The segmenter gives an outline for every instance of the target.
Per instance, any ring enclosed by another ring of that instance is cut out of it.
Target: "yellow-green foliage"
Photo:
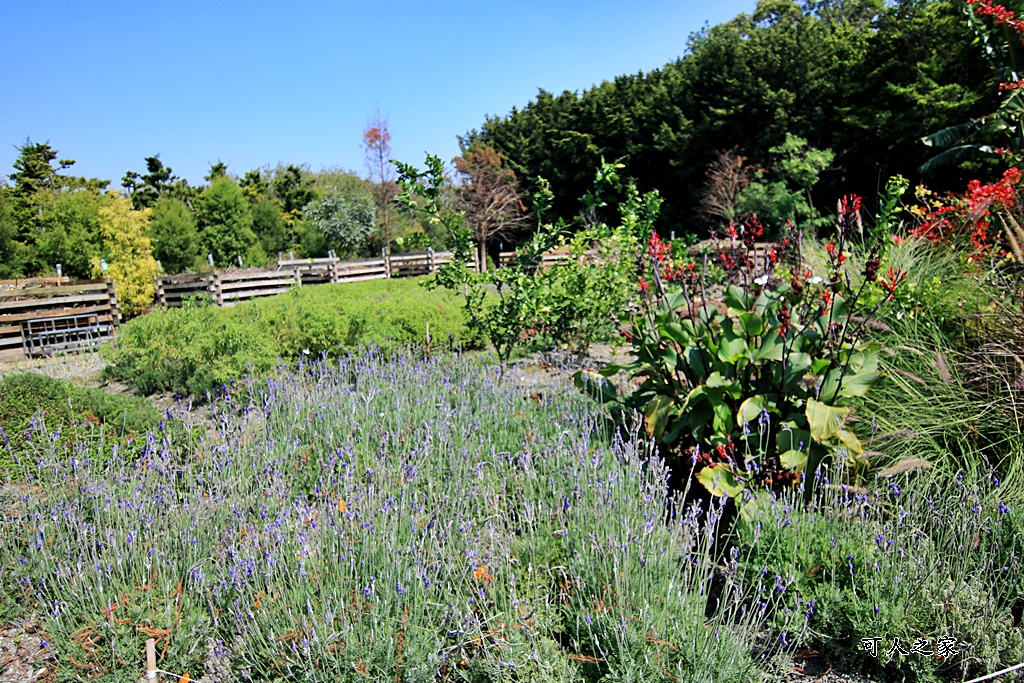
[[[438,290],[428,290],[420,286],[422,277],[300,287],[281,295],[248,301],[228,309],[195,303],[181,309],[160,309],[131,321],[119,330],[117,342],[105,348],[113,376],[132,383],[141,394],[168,391],[187,393],[202,398],[206,392],[247,374],[264,375],[280,364],[300,357],[314,359],[322,353],[340,354],[362,347],[378,347],[385,350],[412,345],[425,346],[428,329],[432,347],[449,346],[453,341],[468,347],[476,342],[467,329],[465,316],[455,296]]]
[[[141,211],[134,210],[130,200],[115,194],[111,202],[99,210],[102,246],[108,265],[107,277],[111,277],[114,281],[121,310],[125,315],[132,316],[142,312],[153,300],[155,292],[155,281],[158,269],[150,239],[145,235],[151,211],[147,208]],[[99,258],[93,258],[93,276],[103,277]]]

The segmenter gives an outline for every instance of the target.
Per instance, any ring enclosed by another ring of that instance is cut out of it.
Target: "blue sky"
[[[62,158],[76,158],[75,174],[119,181],[127,170],[144,171],[143,158],[157,153],[177,174],[199,184],[212,161],[223,160],[234,174],[277,162],[349,169],[365,174],[361,135],[376,107],[389,118],[394,158],[420,164],[426,151],[449,159],[458,153],[456,136],[480,126],[487,115],[502,115],[529,102],[539,88],[554,92],[583,90],[617,75],[652,70],[682,55],[690,33],[754,10],[756,0],[721,0],[717,2],[622,0],[486,2],[209,2],[125,3],[1,0],[0,25],[0,175],[8,174],[24,140],[49,141]]]

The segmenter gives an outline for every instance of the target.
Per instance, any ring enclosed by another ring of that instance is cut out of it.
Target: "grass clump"
[[[109,446],[129,447],[157,427],[163,414],[146,400],[134,397],[111,395],[99,389],[81,387],[68,382],[33,373],[6,375],[0,381],[0,471],[17,475],[16,460],[32,459],[34,436],[40,433],[48,433],[54,442],[49,446],[63,453],[72,453],[79,449],[83,441],[103,442]]]
[[[132,384],[139,393],[173,392],[201,397],[248,374],[266,376],[283,360],[289,362],[303,356],[317,357],[323,353],[334,355],[366,346],[389,350],[411,345],[435,345],[448,346],[458,343],[469,347],[476,341],[466,328],[464,315],[451,295],[421,287],[422,278],[410,279],[389,279],[298,288],[279,296],[248,301],[228,309],[196,304],[179,309],[162,309],[135,319],[119,330],[117,342],[105,348],[111,376]]]

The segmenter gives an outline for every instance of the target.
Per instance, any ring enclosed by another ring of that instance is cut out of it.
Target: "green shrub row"
[[[118,340],[104,351],[111,364],[108,375],[132,384],[139,393],[173,392],[201,397],[247,374],[264,375],[283,361],[341,353],[361,347],[377,347],[385,351],[406,346],[474,346],[477,340],[468,332],[464,315],[452,296],[421,287],[422,278],[402,280],[389,279],[298,288],[279,296],[245,302],[231,308],[217,308],[197,302],[180,309],[161,309],[131,321],[119,331]]]

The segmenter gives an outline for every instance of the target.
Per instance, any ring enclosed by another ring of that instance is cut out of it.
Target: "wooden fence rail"
[[[192,297],[207,297],[217,306],[232,306],[243,300],[282,293],[295,286],[358,281],[381,278],[418,276],[436,273],[441,265],[451,262],[454,256],[451,252],[429,252],[395,255],[384,255],[380,258],[351,261],[342,261],[336,257],[305,259],[280,259],[276,270],[249,269],[220,271],[210,274],[189,274],[158,277],[156,285],[156,304],[168,307],[181,307],[186,299]],[[467,267],[476,269],[476,263],[467,263]]]
[[[113,282],[109,279],[78,281],[72,282],[64,277],[0,282],[0,362],[14,361],[77,350],[94,348],[102,341],[113,337],[121,318]]]

